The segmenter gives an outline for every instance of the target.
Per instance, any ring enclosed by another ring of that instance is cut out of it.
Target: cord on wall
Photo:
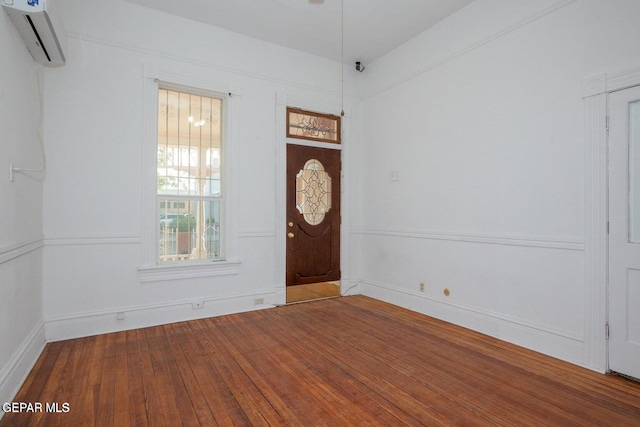
[[[42,133],[43,119],[43,114],[44,106],[42,84],[41,85],[42,72],[41,67],[35,66],[37,87],[38,101],[38,117],[36,129],[36,134],[39,145],[42,158],[42,169],[29,169],[16,167],[13,162],[10,162],[10,167],[9,178],[10,182],[15,182],[15,174],[18,173],[30,172],[35,173],[45,173],[47,166],[47,162]]]
[[[357,282],[354,284],[343,292],[342,291],[341,296],[348,296],[348,294],[349,292],[360,284],[360,282]]]
[[[15,174],[18,173],[29,172],[40,173],[44,173],[44,169],[37,170],[35,169],[31,169],[21,168],[15,167],[13,162],[10,162],[10,169],[9,178],[10,182],[14,182],[15,180]]]

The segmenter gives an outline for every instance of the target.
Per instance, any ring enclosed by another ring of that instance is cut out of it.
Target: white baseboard
[[[38,323],[16,351],[11,359],[0,371],[0,403],[11,402],[14,398],[41,354],[45,345],[45,334],[44,321]],[[5,413],[0,409],[0,420]]]
[[[421,295],[417,293],[384,284],[367,281],[360,281],[360,290],[363,295],[371,297],[476,331],[562,360],[597,371],[597,367],[586,366],[583,360],[585,344],[583,338],[569,332],[555,330],[543,325],[537,325],[484,310],[450,303]]]
[[[67,316],[60,316],[45,319],[45,334],[47,342],[51,342],[154,326],[178,322],[243,312],[269,308],[274,306],[275,293],[271,291],[247,295],[238,295],[220,298],[191,299],[161,304],[155,304],[140,306],[120,307],[102,311],[79,313]]]

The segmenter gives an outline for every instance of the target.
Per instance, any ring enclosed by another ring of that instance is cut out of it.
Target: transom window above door
[[[313,112],[291,107],[287,107],[287,137],[292,138],[339,144],[341,143],[341,128],[340,117],[332,115]]]

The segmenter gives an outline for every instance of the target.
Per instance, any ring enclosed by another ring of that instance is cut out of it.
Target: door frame
[[[351,116],[350,109],[345,106],[341,124],[341,143],[339,147],[334,144],[286,138],[286,106],[300,108],[306,110],[338,115],[342,109],[342,105],[311,100],[289,95],[280,92],[276,96],[276,158],[275,235],[275,296],[274,301],[277,306],[286,304],[286,188],[286,147],[288,143],[341,150],[342,163],[341,176],[341,204],[340,250],[341,288],[345,290],[345,284],[350,283],[349,276],[349,240],[350,184],[349,175],[351,131],[350,120]]]
[[[584,365],[603,373],[609,371],[607,334],[608,322],[608,184],[608,99],[610,93],[635,86],[640,85],[640,64],[631,68],[621,69],[588,77],[583,82],[585,154],[585,254],[584,258],[585,270],[584,316]]]

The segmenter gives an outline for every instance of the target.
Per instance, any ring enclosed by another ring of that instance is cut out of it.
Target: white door
[[[609,100],[609,217],[610,224],[609,246],[609,370],[640,379],[640,86],[616,92],[611,94]]]

